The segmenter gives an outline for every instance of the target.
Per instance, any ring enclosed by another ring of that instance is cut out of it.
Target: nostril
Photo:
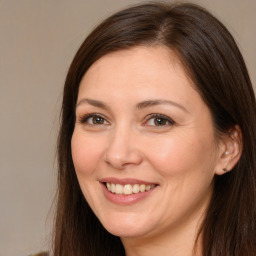
[[[111,149],[107,150],[104,157],[104,161],[109,165],[110,165],[116,169],[120,169],[121,170],[125,168],[130,165],[137,165],[141,163],[143,159],[139,151],[131,149],[132,150],[127,149],[115,150]]]

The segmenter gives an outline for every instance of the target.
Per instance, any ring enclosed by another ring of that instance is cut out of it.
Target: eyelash
[[[80,118],[80,123],[84,124],[91,118],[99,118],[103,119],[104,123],[106,120],[102,115],[95,113],[90,113],[92,114],[85,115],[81,117]],[[94,125],[95,124],[91,124],[87,123],[90,125]],[[96,123],[95,125],[97,125]],[[99,123],[98,125],[100,125]]]
[[[146,121],[142,124],[145,126],[159,127],[163,126],[174,125],[175,123],[172,119],[165,115],[161,114],[153,113],[154,114],[150,114],[146,117]],[[88,125],[106,125],[103,123],[98,124],[94,123],[95,124],[89,124],[88,121],[91,118],[99,118],[103,120],[103,122],[108,122],[105,117],[99,114],[96,113],[93,113],[80,117],[80,123],[84,124],[87,122]],[[160,124],[158,125],[157,126],[154,121],[154,123],[155,125],[149,125],[145,124],[152,119],[158,119],[164,121],[162,122],[166,122],[162,125]]]
[[[155,127],[158,127],[171,125],[171,126],[175,124],[175,123],[172,119],[165,115],[161,114],[154,113],[149,115],[146,118],[146,122],[147,122],[152,119],[161,119],[162,121],[167,122],[167,124],[161,125],[154,125]],[[148,125],[150,126],[154,126],[152,125]]]

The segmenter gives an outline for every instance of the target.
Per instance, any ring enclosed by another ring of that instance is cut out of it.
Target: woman
[[[256,118],[255,98],[249,76],[242,57],[231,35],[223,25],[204,9],[191,4],[166,4],[152,3],[137,6],[118,12],[99,25],[84,41],[73,60],[66,79],[63,98],[61,127],[58,141],[59,183],[54,246],[54,256],[75,255],[172,255],[238,256],[255,255],[256,247],[255,237],[256,201],[255,189],[256,175],[255,148],[256,134],[255,130]]]

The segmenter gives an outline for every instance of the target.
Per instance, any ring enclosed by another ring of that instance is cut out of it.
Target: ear
[[[239,126],[235,125],[232,129],[230,129],[228,133],[221,136],[219,148],[219,160],[215,170],[215,174],[220,175],[232,170],[239,160],[241,156],[242,150],[242,134]]]

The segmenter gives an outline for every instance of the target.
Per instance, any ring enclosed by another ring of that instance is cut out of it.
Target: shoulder
[[[49,256],[49,253],[47,252],[39,252],[39,253],[28,255],[31,256]]]

